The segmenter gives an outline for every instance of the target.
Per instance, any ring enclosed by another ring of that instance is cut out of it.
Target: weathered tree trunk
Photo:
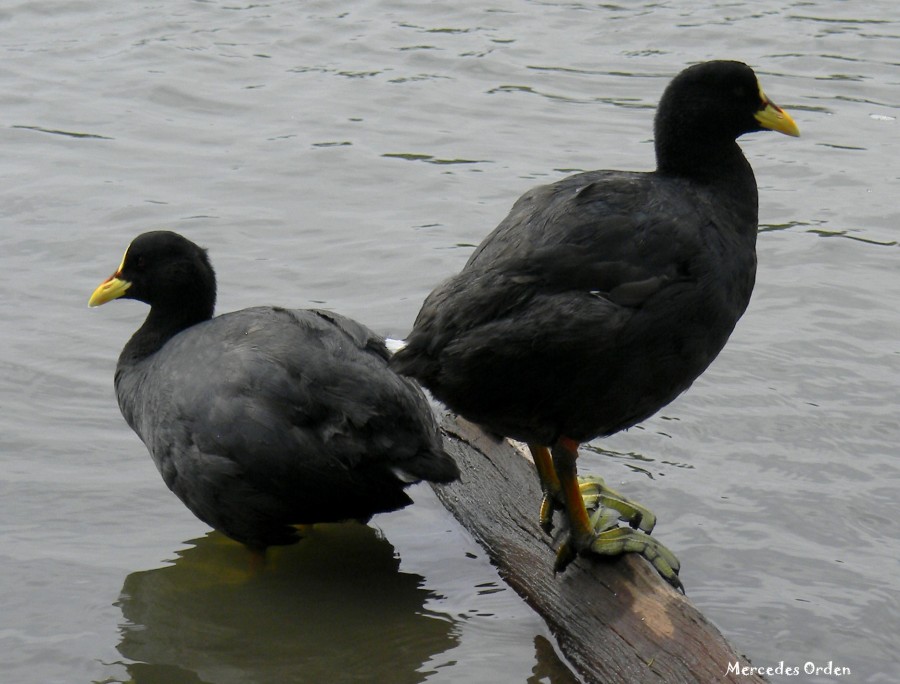
[[[729,664],[749,665],[687,598],[673,589],[644,559],[632,554],[613,560],[579,558],[559,577],[552,572],[554,553],[552,542],[536,522],[541,493],[533,466],[524,453],[506,441],[498,441],[472,424],[452,416],[444,416],[445,447],[457,461],[462,474],[459,482],[434,488],[442,502],[485,549],[503,577],[545,620],[572,666],[589,682],[641,684],[656,682],[664,684],[727,682],[758,684],[764,678],[729,673]]]

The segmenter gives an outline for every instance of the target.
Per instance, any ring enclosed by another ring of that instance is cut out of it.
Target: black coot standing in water
[[[642,554],[677,587],[678,559],[648,534],[655,521],[651,513],[594,480],[580,487],[575,471],[579,443],[626,429],[654,414],[688,388],[719,353],[748,304],[755,280],[758,197],[754,175],[735,138],[766,128],[790,135],[800,134],[792,118],[766,98],[752,69],[734,61],[713,61],[686,68],[670,84],[661,98],[655,121],[656,171],[644,173],[603,170],[583,173],[529,191],[516,202],[508,216],[477,248],[461,273],[439,285],[426,299],[404,348],[390,361],[396,370],[416,378],[451,409],[494,432],[526,442],[532,452],[545,495],[540,521],[549,532],[553,506],[566,509],[570,535],[558,552],[556,567],[562,570],[577,553],[619,554],[634,551]],[[600,506],[592,519],[586,510],[583,488],[591,491]],[[616,527],[616,518],[627,520],[635,529]]]
[[[299,525],[355,519],[366,522],[373,514],[399,509],[412,502],[404,488],[416,481],[447,482],[458,478],[458,468],[445,452],[432,410],[415,382],[391,372],[383,340],[359,323],[327,311],[256,307],[213,317],[216,294],[215,276],[205,250],[175,232],[158,231],[141,234],[130,244],[117,271],[94,291],[89,303],[93,307],[117,298],[135,299],[151,305],[147,319],[122,350],[115,373],[116,396],[124,418],[146,445],[166,484],[198,518],[260,554],[269,546],[297,542]]]

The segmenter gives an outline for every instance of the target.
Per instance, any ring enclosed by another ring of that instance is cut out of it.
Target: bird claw
[[[539,523],[542,530],[547,534],[551,534],[554,526],[553,517],[554,511],[563,508],[552,494],[545,492],[542,498],[539,514]]]
[[[657,520],[656,516],[647,508],[630,500],[617,491],[607,486],[603,478],[595,476],[580,476],[578,480],[581,493],[586,509],[590,511],[599,508],[617,512],[610,527],[615,527],[615,519],[627,522],[632,528],[639,529],[648,534],[652,532]],[[554,525],[553,515],[556,510],[564,510],[564,505],[560,500],[562,496],[546,490],[541,501],[539,520],[541,528],[548,534],[552,533]]]
[[[588,547],[591,552],[601,555],[620,555],[626,553],[636,553],[644,557],[668,583],[684,594],[684,587],[678,576],[680,568],[680,562],[673,553],[656,539],[638,530],[617,527],[598,533]]]
[[[678,576],[680,569],[680,562],[673,553],[656,539],[639,530],[617,526],[613,526],[594,533],[587,541],[578,541],[574,536],[566,540],[558,547],[553,573],[562,573],[579,554],[584,555],[591,553],[606,556],[616,556],[628,553],[637,553],[646,559],[669,584],[682,593],[685,593],[684,587]]]
[[[554,573],[562,572],[579,555],[597,554],[607,556],[615,556],[627,553],[636,553],[644,557],[671,586],[684,593],[684,588],[678,576],[680,562],[673,553],[650,534],[656,522],[656,516],[646,508],[629,500],[608,486],[598,477],[579,477],[579,485],[586,508],[590,517],[590,528],[585,534],[578,534],[570,530],[567,538],[559,545],[554,566]],[[545,495],[541,508],[542,528],[545,518],[552,518],[553,508],[558,506],[552,497]],[[627,522],[631,527],[619,527],[619,521]]]
[[[650,534],[656,525],[656,516],[647,508],[630,500],[617,491],[607,486],[602,478],[594,476],[578,477],[579,485],[586,508],[590,511],[596,508],[612,509],[618,513],[618,519],[628,523],[633,528]]]

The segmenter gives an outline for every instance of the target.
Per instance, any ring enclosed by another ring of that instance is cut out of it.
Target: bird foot
[[[636,553],[644,557],[668,583],[683,593],[685,588],[678,577],[680,562],[673,553],[650,534],[656,522],[656,516],[646,508],[634,503],[606,485],[602,479],[597,477],[579,477],[579,486],[590,520],[590,527],[582,534],[570,529],[567,537],[558,548],[554,571],[561,572],[579,555],[596,554],[606,556],[615,556],[627,553]],[[545,496],[541,511],[543,519],[545,504],[549,509],[551,497]],[[620,527],[619,521],[627,522],[630,527]]]
[[[618,513],[618,519],[628,523],[630,527],[651,534],[656,524],[656,516],[647,508],[630,500],[617,491],[607,486],[602,478],[594,476],[583,476],[578,478],[579,486],[586,507],[589,512],[594,510],[611,509]]]
[[[563,572],[566,568],[579,554],[586,555],[590,553],[606,556],[616,556],[628,553],[636,553],[644,557],[656,569],[660,576],[681,593],[685,593],[683,584],[678,577],[680,563],[675,555],[656,539],[638,530],[620,527],[614,527],[592,535],[587,541],[579,541],[572,537],[561,544],[558,549],[554,569],[556,573]]]
[[[632,528],[641,530],[647,534],[651,533],[656,523],[656,516],[647,508],[630,500],[617,491],[607,486],[603,478],[595,476],[582,476],[578,478],[580,492],[586,508],[589,512],[598,508],[614,511],[618,514],[613,516],[608,527],[616,527],[616,520],[627,522]],[[554,527],[553,516],[554,512],[565,508],[561,494],[557,496],[553,492],[545,491],[541,502],[539,520],[541,528],[550,535]]]

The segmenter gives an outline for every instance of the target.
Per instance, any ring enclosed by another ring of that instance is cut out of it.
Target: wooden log
[[[643,558],[632,554],[613,559],[579,557],[561,575],[553,575],[554,542],[539,528],[537,516],[541,493],[532,462],[521,449],[491,436],[460,418],[446,414],[442,421],[446,448],[461,468],[460,482],[434,487],[440,500],[488,553],[504,580],[543,617],[572,666],[587,681],[608,684],[658,683],[665,684],[724,682],[755,684],[765,681],[761,676],[729,672],[730,663],[742,668],[750,666],[687,598],[672,588]]]

